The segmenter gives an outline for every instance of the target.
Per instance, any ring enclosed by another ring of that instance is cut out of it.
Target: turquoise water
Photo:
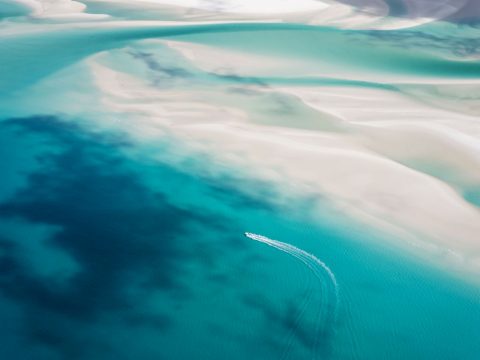
[[[411,95],[405,112],[389,108],[392,94],[400,98],[410,87],[432,86],[432,98],[449,82],[459,87],[458,97],[446,91],[442,98],[474,114],[480,74],[478,28],[444,20],[397,30],[353,30],[325,24],[305,24],[297,19],[262,23],[260,15],[243,22],[189,24],[191,20],[205,20],[196,11],[160,8],[128,3],[88,2],[88,11],[110,14],[106,20],[28,17],[28,7],[0,0],[0,324],[0,358],[17,360],[244,359],[302,359],[360,360],[393,359],[478,360],[480,352],[480,287],[445,259],[440,246],[434,256],[410,248],[405,242],[346,215],[318,185],[318,193],[312,194],[290,180],[275,161],[262,167],[246,149],[257,144],[252,138],[284,133],[308,142],[314,150],[318,142],[345,144],[365,155],[361,124],[341,115],[351,99],[365,99],[365,106],[351,109],[350,113],[373,110],[373,123],[388,124],[388,112],[408,125],[421,103],[422,129],[435,124],[439,112],[427,113],[427,100]],[[423,155],[399,160],[374,151],[374,146],[365,152],[448,184],[468,206],[478,210],[480,194],[476,169],[457,168],[440,156],[432,160]],[[252,74],[227,57],[218,69],[203,69],[196,60],[170,47],[164,40],[207,46],[211,49],[240,52],[245,60],[262,58],[268,65],[251,63]],[[300,98],[277,90],[282,86],[341,94],[338,109],[320,109],[330,98],[322,98],[314,109]],[[448,115],[457,131],[476,140],[477,119],[459,117],[453,110]],[[194,138],[199,130],[212,128],[238,147],[221,147],[215,138]],[[409,18],[408,6],[401,0],[389,0],[389,18]],[[451,156],[457,149],[455,139],[448,138],[436,148]],[[372,107],[371,90],[386,95],[385,109]],[[187,21],[177,27],[143,20]],[[364,169],[353,164],[345,176],[355,176]],[[381,185],[384,179],[374,172],[367,180]],[[234,159],[250,156],[247,168],[238,165]],[[262,175],[275,173],[283,181],[269,182]],[[261,242],[245,236],[245,231],[265,237]],[[214,14],[206,20],[231,19],[225,15]],[[320,172],[330,170],[315,163],[308,165]],[[438,123],[446,129],[453,124],[442,118]],[[304,161],[295,157],[282,159],[288,169],[288,161]],[[272,147],[270,159],[277,160],[278,155]],[[289,65],[277,68],[277,59]],[[456,245],[451,238],[443,242]]]
[[[268,358],[302,359],[317,358],[348,359],[475,359],[480,349],[480,294],[478,290],[396,253],[395,248],[373,246],[367,229],[338,230],[327,224],[315,224],[308,220],[308,198],[286,206],[275,205],[275,190],[261,183],[243,180],[252,190],[248,196],[232,187],[232,179],[212,179],[189,173],[190,169],[149,161],[140,148],[123,136],[101,135],[53,117],[6,119],[0,123],[0,133],[23,145],[25,161],[14,160],[20,155],[5,150],[1,173],[23,177],[22,185],[3,198],[0,208],[2,238],[1,242],[2,350],[6,358],[35,359],[80,358],[84,359],[183,358],[225,359]],[[291,244],[312,254],[330,267],[338,282],[338,317],[324,329],[318,330],[314,320],[332,306],[323,284],[303,263],[282,252],[246,238],[246,230]],[[159,149],[166,152],[173,145],[159,144]],[[8,164],[13,162],[19,164],[16,169]]]
[[[59,31],[47,29],[39,32],[32,29],[18,35],[0,38],[0,45],[6,50],[0,61],[3,70],[0,82],[0,92],[9,92],[33,83],[60,69],[101,51],[127,46],[128,42],[145,39],[160,38],[215,45],[222,47],[287,58],[298,58],[317,61],[320,69],[333,77],[344,71],[379,73],[383,74],[420,75],[428,77],[443,76],[441,77],[478,78],[480,74],[480,64],[476,61],[466,61],[457,55],[463,53],[474,55],[479,42],[474,32],[464,37],[456,34],[451,35],[452,28],[445,26],[426,26],[420,31],[402,30],[385,32],[340,30],[327,27],[317,27],[298,24],[263,23],[219,24],[175,26],[146,26],[116,27],[113,23],[111,27],[97,29],[85,28],[75,28]],[[30,68],[28,74],[19,70],[26,67]]]

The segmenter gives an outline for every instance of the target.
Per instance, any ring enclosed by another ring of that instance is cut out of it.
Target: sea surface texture
[[[0,0],[0,360],[155,360],[476,360],[480,357],[480,1],[476,0],[35,0]]]

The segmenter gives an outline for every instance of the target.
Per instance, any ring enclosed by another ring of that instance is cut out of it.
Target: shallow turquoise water
[[[20,360],[173,359],[311,359],[354,360],[393,359],[478,360],[480,352],[480,287],[468,283],[453,269],[426,263],[394,245],[397,240],[339,215],[325,200],[289,194],[283,189],[255,178],[255,169],[241,169],[214,161],[204,153],[184,153],[183,144],[168,136],[168,119],[175,127],[178,113],[189,113],[190,100],[217,108],[240,110],[254,128],[305,131],[328,136],[354,132],[335,114],[306,106],[302,99],[275,91],[275,86],[355,88],[369,102],[362,89],[401,93],[418,82],[477,81],[480,75],[478,28],[439,22],[393,31],[355,30],[281,22],[251,22],[171,26],[147,23],[123,23],[125,19],[181,20],[175,12],[151,11],[130,5],[93,2],[89,11],[110,12],[113,17],[104,23],[77,23],[73,20],[21,18],[0,20],[0,358]],[[293,66],[282,74],[268,69],[259,75],[237,74],[228,64],[212,73],[163,43],[144,40],[172,40],[242,52],[245,57],[258,55],[312,66],[306,69]],[[329,266],[338,284],[338,294],[333,294],[327,277],[318,276],[302,259],[243,236],[248,231],[301,248]],[[427,162],[398,162],[455,186],[455,190],[474,206],[480,205],[479,184],[455,182],[454,170]],[[140,141],[136,131],[158,129],[142,117],[151,106],[181,99],[157,135]],[[106,96],[94,77],[100,66],[143,84],[136,98],[135,82],[107,80],[122,88],[117,99]],[[390,16],[408,16],[404,1],[389,0]],[[478,89],[473,86],[455,101],[474,100]],[[0,19],[28,10],[14,6],[0,13]],[[224,120],[191,116],[190,124]],[[320,201],[323,218],[311,216]],[[407,85],[396,85],[392,79],[400,79]],[[131,104],[134,111],[118,106]]]
[[[136,40],[161,38],[214,45],[226,48],[293,59],[298,58],[317,62],[319,69],[333,77],[344,71],[434,77],[479,78],[480,66],[477,61],[464,61],[463,55],[475,55],[478,44],[478,38],[473,30],[465,29],[465,36],[450,33],[454,30],[447,26],[426,25],[415,30],[379,31],[357,31],[284,23],[232,23],[222,24],[171,26],[141,26],[101,28],[75,28],[59,31],[46,29],[41,31],[28,30],[15,36],[0,37],[0,45],[7,50],[0,60],[3,75],[0,79],[0,94],[7,94],[32,84],[60,69],[101,51],[123,47]],[[285,74],[286,78],[296,77],[294,69],[291,74]],[[29,73],[20,70],[28,67]]]
[[[256,190],[247,196],[238,191],[238,180],[227,177],[214,179],[190,172],[204,160],[192,158],[188,167],[174,166],[148,160],[152,148],[143,150],[123,136],[99,134],[53,117],[38,117],[5,120],[0,123],[0,134],[25,146],[14,154],[4,149],[9,143],[1,142],[5,161],[1,173],[23,177],[22,185],[3,197],[0,207],[1,226],[0,281],[3,352],[7,358],[24,359],[114,359],[149,358],[182,359],[192,358],[215,359],[275,358],[294,359],[475,359],[480,350],[480,290],[415,262],[387,245],[383,247],[364,229],[346,224],[342,231],[329,224],[314,224],[308,219],[309,199],[298,200],[287,207],[275,205],[276,190],[244,177],[244,185]],[[293,257],[243,236],[247,230],[297,246],[324,261],[333,270],[339,285],[339,311],[337,320],[324,329],[316,329],[318,314],[332,306],[319,281],[306,266]],[[158,144],[158,149],[168,153],[173,144]]]

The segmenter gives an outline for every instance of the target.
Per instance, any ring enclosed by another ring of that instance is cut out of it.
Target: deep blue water
[[[279,190],[252,179],[242,178],[232,170],[225,169],[224,176],[209,177],[200,171],[204,159],[198,158],[176,165],[155,161],[149,155],[154,151],[167,152],[176,145],[165,143],[143,148],[124,135],[90,130],[78,123],[51,116],[28,117],[0,121],[1,184],[0,191],[0,310],[3,359],[320,359],[477,359],[480,352],[480,291],[441,271],[422,265],[360,227],[355,227],[346,219],[343,226],[327,222],[315,223],[308,218],[311,199],[303,199],[281,206],[275,200]],[[302,248],[325,262],[335,274],[339,285],[339,313],[336,321],[321,329],[317,328],[318,314],[332,306],[320,283],[306,266],[292,256],[244,237],[244,231],[255,232]],[[240,190],[245,186],[249,187],[248,195]]]

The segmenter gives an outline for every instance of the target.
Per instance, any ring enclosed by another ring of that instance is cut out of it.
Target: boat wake
[[[245,236],[256,241],[261,242],[286,253],[296,258],[309,268],[317,279],[320,280],[321,292],[321,304],[319,312],[318,320],[316,324],[315,344],[315,351],[321,335],[327,333],[332,330],[337,319],[339,303],[339,297],[338,284],[335,275],[325,263],[313,255],[292,245],[286,243],[271,239],[267,237],[253,233],[245,232]]]

